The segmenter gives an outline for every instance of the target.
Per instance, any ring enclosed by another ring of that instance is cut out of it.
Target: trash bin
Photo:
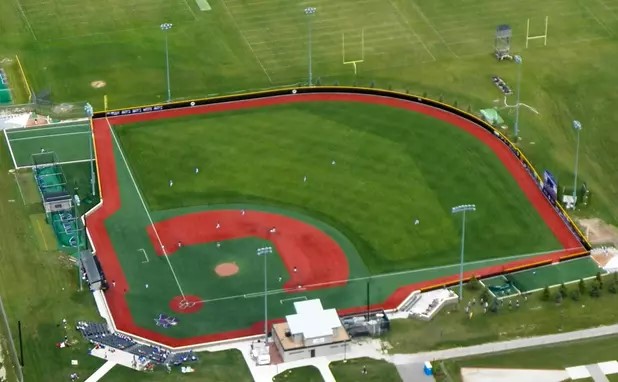
[[[432,366],[430,362],[429,361],[425,361],[427,362],[424,362],[424,366],[423,371],[424,369],[424,374],[428,376],[432,376],[433,374]]]

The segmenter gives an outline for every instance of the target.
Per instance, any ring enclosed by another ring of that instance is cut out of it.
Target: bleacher
[[[106,324],[86,322],[78,322],[76,329],[81,332],[84,337],[91,342],[112,347],[121,350],[127,350],[138,345],[133,339],[127,336],[116,333],[113,333],[108,329]]]
[[[173,365],[177,366],[187,362],[197,361],[197,356],[191,351],[175,353],[163,348],[151,345],[141,344],[137,342],[130,337],[119,333],[112,333],[106,325],[108,324],[91,322],[81,321],[77,323],[76,328],[86,339],[92,343],[110,347],[128,352],[142,358],[147,359],[159,364]]]

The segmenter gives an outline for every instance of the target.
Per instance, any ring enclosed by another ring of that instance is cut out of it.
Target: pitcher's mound
[[[227,277],[232,276],[238,273],[239,269],[238,265],[237,264],[232,262],[233,263],[223,263],[216,266],[215,271],[218,276],[223,277]]]

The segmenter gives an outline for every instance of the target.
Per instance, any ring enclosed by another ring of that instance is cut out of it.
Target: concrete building
[[[287,362],[306,358],[338,354],[346,351],[350,337],[343,326],[335,309],[324,310],[319,299],[294,302],[296,314],[286,316],[286,322],[273,325],[272,336],[275,344],[284,361]]]

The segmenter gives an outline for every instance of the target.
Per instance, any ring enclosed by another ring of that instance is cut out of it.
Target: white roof
[[[324,310],[319,299],[307,300],[294,303],[297,314],[285,316],[292,335],[299,334],[303,334],[305,339],[328,336],[333,334],[333,329],[341,327],[341,322],[335,309],[330,309]]]

